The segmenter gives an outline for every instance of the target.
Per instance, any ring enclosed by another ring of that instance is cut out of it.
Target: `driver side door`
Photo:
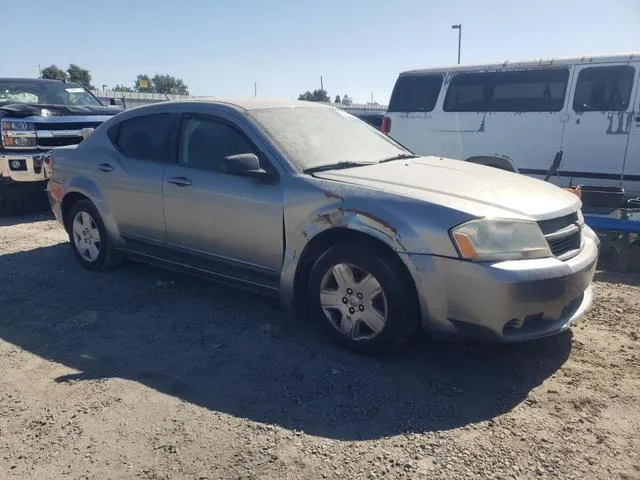
[[[255,153],[261,160],[261,168],[268,169],[272,168],[254,139],[229,118],[200,113],[185,113],[181,120],[176,162],[167,165],[164,173],[163,198],[168,246],[203,261],[199,266],[225,276],[261,284],[277,285],[283,258],[283,187],[276,177],[270,181],[224,173],[223,166],[225,157],[238,154]]]

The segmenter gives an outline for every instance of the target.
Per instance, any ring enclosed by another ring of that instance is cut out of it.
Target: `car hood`
[[[377,189],[411,198],[441,205],[463,211],[475,216],[511,218],[529,217],[537,221],[569,214],[577,210],[582,206],[578,197],[552,184],[514,173],[461,161],[436,157],[422,157],[414,159],[392,161],[387,163],[314,173],[315,177]]]
[[[14,104],[8,104],[0,106],[0,111],[9,114],[15,118],[25,118],[31,116],[91,116],[114,115],[123,111],[122,108],[114,106],[77,106],[57,105],[39,104],[18,103]],[[46,109],[46,113],[42,112]]]

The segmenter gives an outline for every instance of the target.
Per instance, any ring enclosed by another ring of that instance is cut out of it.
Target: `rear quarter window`
[[[401,75],[396,82],[390,101],[388,112],[429,112],[434,109],[443,83],[443,75]]]

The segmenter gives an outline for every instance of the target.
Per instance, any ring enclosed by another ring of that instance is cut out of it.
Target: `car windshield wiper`
[[[348,168],[368,165],[372,165],[374,163],[365,162],[367,163],[362,163],[347,161],[341,161],[343,162],[338,162],[331,164],[322,165],[305,169],[302,171],[305,173],[312,173],[330,170]]]
[[[385,158],[379,161],[378,163],[383,163],[398,160],[408,159],[417,158],[419,157],[419,155],[411,154],[406,154],[402,153],[404,154],[399,154],[391,157]]]

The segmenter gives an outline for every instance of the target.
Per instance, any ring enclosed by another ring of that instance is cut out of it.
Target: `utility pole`
[[[460,64],[461,54],[461,41],[462,25],[460,24],[455,24],[457,25],[452,25],[451,28],[455,30],[457,29],[458,31],[458,62],[457,60],[458,65]]]
[[[323,80],[322,76],[320,76],[321,90],[324,90],[323,84]]]
[[[254,82],[254,97],[257,97],[257,82]]]
[[[39,77],[37,78],[42,78],[41,67],[40,63],[39,65],[38,63]]]

